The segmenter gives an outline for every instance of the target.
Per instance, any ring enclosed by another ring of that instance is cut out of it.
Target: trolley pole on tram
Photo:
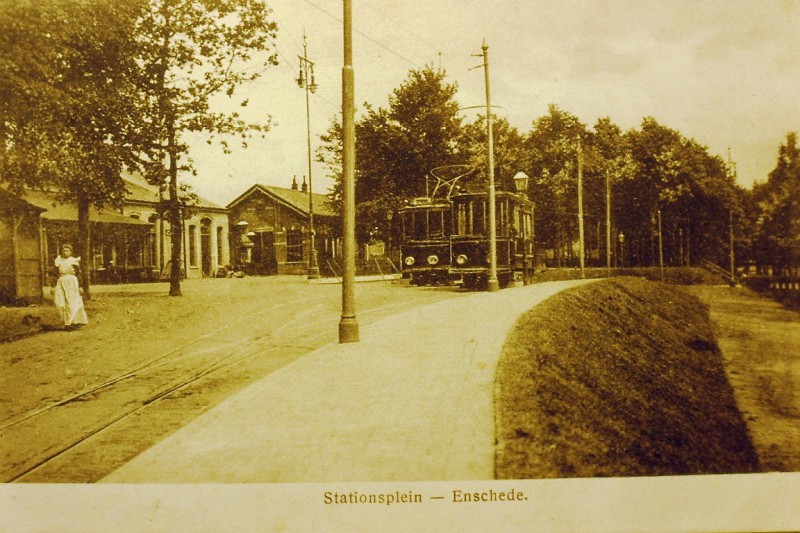
[[[490,267],[488,282],[488,292],[496,292],[500,289],[497,274],[497,255],[495,189],[494,176],[493,135],[490,88],[489,68],[488,55],[488,47],[484,41],[482,46],[484,65],[487,118],[488,160],[488,182],[489,221]]]
[[[342,288],[342,311],[339,327],[339,343],[359,342],[359,329],[355,314],[355,297],[354,293],[355,273],[355,122],[354,71],[352,63],[352,0],[343,0],[343,18],[344,64],[342,70],[343,153],[343,198],[344,202],[343,217],[343,258],[344,262]]]

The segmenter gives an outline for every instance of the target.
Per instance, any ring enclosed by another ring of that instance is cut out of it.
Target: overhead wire
[[[353,27],[353,31],[365,38],[374,44],[387,51],[417,68],[420,68],[418,64],[396,51],[380,42],[363,32]],[[337,21],[343,23],[342,19],[331,13],[310,0],[303,0],[307,3]]]

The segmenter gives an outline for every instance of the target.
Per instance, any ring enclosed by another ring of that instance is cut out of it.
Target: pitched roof
[[[74,204],[64,203],[59,203],[57,199],[56,193],[36,190],[26,190],[24,196],[24,200],[43,210],[42,218],[47,220],[64,221],[77,221],[77,208]],[[105,209],[101,211],[91,206],[90,211],[90,221],[97,222],[115,224],[142,225],[150,225],[149,222],[122,215],[122,214],[109,209]]]
[[[256,184],[227,205],[228,209],[231,209],[255,191],[259,190],[263,193],[275,198],[291,208],[307,216],[309,213],[309,197],[308,192],[304,192],[300,190],[259,184]],[[317,193],[312,193],[314,215],[333,217],[337,215],[331,208],[329,198],[325,195]]]
[[[142,178],[136,175],[127,175],[123,177],[125,178],[127,193],[125,197],[126,201],[133,202],[150,204],[159,202],[159,188],[148,183]],[[195,207],[204,209],[225,210],[225,208],[203,198],[198,196]],[[166,197],[166,190],[164,194]]]
[[[0,212],[4,213],[26,211],[31,211],[40,212],[46,210],[43,208],[35,205],[16,195],[9,192],[4,189],[0,188]]]

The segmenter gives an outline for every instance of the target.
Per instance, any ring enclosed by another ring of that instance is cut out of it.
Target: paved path
[[[551,295],[583,281],[565,281],[513,288],[494,293],[478,293],[417,308],[360,328],[361,343],[329,345],[311,353],[242,391],[104,478],[104,482],[127,483],[150,482],[201,483],[468,480],[493,479],[494,454],[493,387],[495,366],[506,336],[519,315]]]

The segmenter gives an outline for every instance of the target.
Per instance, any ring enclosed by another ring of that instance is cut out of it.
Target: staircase
[[[733,286],[737,286],[740,284],[739,280],[735,275],[731,275],[730,271],[729,271],[710,261],[703,259],[699,262],[699,266],[708,271],[720,277]]]

